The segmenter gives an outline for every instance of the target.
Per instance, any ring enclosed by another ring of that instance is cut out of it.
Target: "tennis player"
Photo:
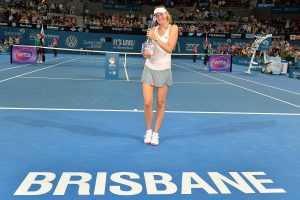
[[[42,38],[40,33],[37,33],[35,40],[35,45],[37,48],[37,63],[41,63],[39,64],[43,63],[43,48],[39,48],[43,46]]]
[[[147,36],[153,41],[154,45],[154,52],[151,56],[150,51],[144,50],[143,55],[146,60],[141,80],[143,83],[144,109],[144,114],[146,126],[146,133],[144,137],[144,144],[159,145],[159,132],[164,116],[167,93],[169,88],[172,84],[171,59],[171,54],[177,42],[178,36],[178,25],[171,25],[172,21],[171,16],[164,6],[160,6],[155,8],[154,13],[157,19],[157,26],[147,30]],[[157,89],[157,105],[154,130],[152,130],[153,106],[153,98],[155,89]]]

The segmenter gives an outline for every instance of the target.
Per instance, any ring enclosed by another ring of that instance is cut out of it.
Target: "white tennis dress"
[[[163,70],[171,68],[171,54],[162,49],[155,41],[153,41],[154,45],[154,52],[152,56],[151,57],[147,59],[145,65],[151,69],[156,70]],[[169,25],[163,36],[160,36],[158,32],[158,26],[155,27],[155,29],[154,33],[158,38],[160,40],[163,42],[167,42],[169,38],[170,29],[171,25]]]

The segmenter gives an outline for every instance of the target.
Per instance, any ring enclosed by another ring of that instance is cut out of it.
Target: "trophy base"
[[[153,55],[154,51],[154,45],[155,44],[151,43],[144,42],[143,44],[142,42],[142,46],[141,53],[142,53],[146,51],[149,51],[151,56]]]

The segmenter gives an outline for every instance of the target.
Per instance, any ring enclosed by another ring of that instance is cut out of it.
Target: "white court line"
[[[253,83],[260,85],[261,85],[275,89],[280,90],[285,92],[290,93],[297,95],[300,95],[300,93],[295,92],[288,90],[287,90],[280,88],[269,85],[254,81],[249,80],[235,76],[223,73],[217,72],[217,73],[225,75],[231,77],[242,80]]]
[[[206,76],[213,79],[221,81],[233,86],[238,87],[245,90],[258,94],[262,96],[264,96],[268,98],[270,98],[277,101],[290,105],[294,107],[300,108],[300,106],[283,100],[267,95],[245,87],[237,85],[238,84],[231,83],[227,81],[225,81],[221,79],[198,72],[184,67],[177,65],[177,66],[189,71],[193,72],[200,75]]]
[[[197,84],[212,85],[224,85],[228,83],[214,83],[200,82],[192,82],[194,81],[188,82],[179,82],[173,81],[174,84]]]
[[[0,107],[0,110],[17,110],[38,111],[67,111],[88,112],[127,112],[132,113],[130,112],[139,113],[145,112],[142,110],[134,110],[136,109],[129,110],[123,109],[125,110],[117,109],[89,109],[69,108],[40,108],[20,107]],[[199,111],[165,111],[166,113],[181,114],[209,114],[230,115],[264,115],[283,116],[300,116],[300,113],[272,113],[252,112],[219,112]],[[152,111],[155,112],[157,111]]]
[[[31,64],[24,64],[26,65],[22,65],[8,68],[2,69],[1,68],[0,72],[3,71],[14,69],[24,67],[29,65],[33,65]]]
[[[28,79],[39,79],[54,80],[67,80],[82,81],[103,81],[107,79],[100,79],[102,78],[95,79],[97,78],[93,79],[86,79],[82,78],[84,79],[76,78],[63,78],[55,77],[57,78],[45,77],[29,77],[31,76],[26,77],[23,76],[19,78]],[[124,80],[115,80],[118,81],[126,81]]]
[[[63,64],[69,62],[70,62],[77,59],[76,57],[75,59],[74,59],[67,61],[63,62],[48,66],[48,67],[41,68],[37,70],[32,71],[25,73],[12,77],[6,79],[0,80],[0,83],[10,80],[20,77],[24,75],[30,74],[35,72],[39,71],[53,67],[57,65]]]
[[[54,80],[66,80],[83,81],[118,81],[129,82],[126,80],[110,80],[98,78],[99,79],[87,79],[81,78],[83,79],[77,78],[62,78],[56,77],[58,78],[44,77],[29,77],[23,76],[18,78],[29,79],[37,79]],[[172,83],[177,84],[196,84],[213,85],[224,85],[228,83],[221,83],[223,82],[218,83],[214,83],[198,82],[177,82],[175,81]],[[138,82],[140,83],[142,81],[134,80],[130,80],[130,82]]]
[[[3,71],[10,70],[23,67],[30,65],[36,65],[34,64],[24,64],[26,65],[22,65],[8,68],[2,69],[1,68],[0,72]],[[47,62],[55,60],[65,58],[63,57],[59,57],[61,58],[57,58],[45,61]]]
[[[300,95],[300,93],[295,92],[288,90],[287,90],[277,87],[265,84],[259,82],[253,81],[246,79],[235,76],[228,74],[227,74],[220,72],[214,72],[216,73],[231,77],[242,80],[253,83],[260,85],[261,85],[275,89],[283,91],[289,93],[291,93],[296,95]],[[205,67],[201,67],[199,68],[205,69]],[[182,62],[178,62],[181,63],[182,65]],[[259,73],[258,75],[260,75]]]

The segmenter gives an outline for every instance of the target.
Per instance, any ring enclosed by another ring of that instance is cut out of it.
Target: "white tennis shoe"
[[[152,135],[151,144],[152,145],[156,146],[159,145],[159,133],[154,132]]]
[[[145,135],[144,136],[144,143],[147,144],[151,144],[152,136],[152,130],[147,130]]]

